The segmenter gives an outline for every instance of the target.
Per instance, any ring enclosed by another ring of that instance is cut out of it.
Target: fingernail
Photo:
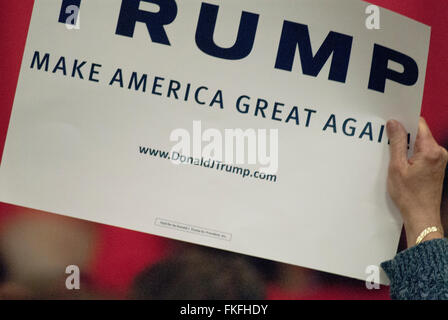
[[[395,120],[389,120],[387,123],[387,130],[390,132],[395,132],[397,130],[398,126],[398,122]]]

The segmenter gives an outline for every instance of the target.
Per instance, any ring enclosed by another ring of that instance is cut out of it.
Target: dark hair
[[[7,274],[6,265],[2,257],[1,252],[0,254],[0,284],[1,284],[5,281]]]
[[[265,298],[265,285],[261,277],[245,256],[214,249],[195,247],[179,252],[146,269],[138,275],[133,284],[131,298],[137,299],[172,300],[170,299],[181,300],[185,299],[192,300],[247,300],[252,299],[257,300]]]
[[[448,165],[445,170],[445,176],[443,186],[443,194],[445,199],[441,199],[447,201],[448,199],[445,198],[448,198]],[[447,149],[448,151],[448,141],[445,145],[445,149]]]
[[[447,165],[445,172],[445,176],[443,188],[444,192],[445,195],[448,196],[448,167]]]
[[[445,170],[445,174],[443,186],[442,199],[442,209],[441,214],[442,220],[442,224],[444,228],[445,237],[448,237],[448,165]],[[448,149],[448,142],[447,145],[446,143],[444,147]]]

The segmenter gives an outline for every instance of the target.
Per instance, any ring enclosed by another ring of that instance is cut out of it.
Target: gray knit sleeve
[[[390,294],[392,299],[407,300],[448,300],[448,239],[434,239],[436,240],[427,241],[401,252],[397,254],[393,260],[384,262],[380,264],[390,279]]]

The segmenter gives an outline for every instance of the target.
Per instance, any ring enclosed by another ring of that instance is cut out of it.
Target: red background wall
[[[437,140],[441,143],[448,143],[448,101],[446,76],[448,69],[448,42],[448,1],[444,0],[371,0],[370,2],[392,10],[424,23],[432,27],[431,44],[423,104],[422,114],[427,120]],[[93,277],[96,283],[102,287],[120,290],[124,290],[135,274],[148,264],[159,259],[169,248],[174,242],[154,236],[111,227],[99,225],[100,238],[97,256],[93,269]],[[34,1],[30,0],[11,1],[1,0],[0,5],[0,146],[0,155],[2,153],[15,91],[30,18]],[[0,224],[5,217],[19,211],[17,207],[0,203]],[[285,298],[282,293],[272,295]]]

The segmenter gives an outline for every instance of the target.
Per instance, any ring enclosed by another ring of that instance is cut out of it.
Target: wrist
[[[425,210],[414,210],[411,212],[403,212],[403,221],[407,232],[415,233],[419,233],[423,231],[427,227],[435,226],[439,228],[443,228],[442,227],[441,211],[436,209],[432,210]]]

